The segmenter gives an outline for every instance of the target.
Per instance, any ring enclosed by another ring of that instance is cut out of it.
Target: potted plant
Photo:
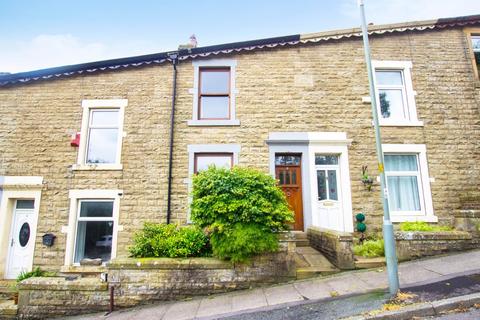
[[[365,165],[366,166],[362,166],[362,182],[369,192],[370,191],[371,191],[373,184],[373,178],[372,178],[368,175],[367,168],[369,168]]]

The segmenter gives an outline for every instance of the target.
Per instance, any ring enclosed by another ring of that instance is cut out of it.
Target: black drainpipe
[[[172,176],[173,154],[174,132],[175,109],[176,93],[177,64],[178,62],[178,52],[172,52],[169,57],[172,62],[173,70],[173,82],[172,103],[171,108],[170,131],[170,137],[169,156],[168,183],[167,206],[167,217],[166,221],[169,225],[171,217],[171,203],[172,181]]]

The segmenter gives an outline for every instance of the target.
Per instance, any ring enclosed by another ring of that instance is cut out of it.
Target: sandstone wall
[[[66,238],[60,229],[68,223],[69,208],[68,189],[123,189],[124,195],[120,202],[120,224],[124,226],[118,237],[118,254],[125,257],[132,235],[146,221],[165,222],[168,155],[168,137],[172,82],[172,68],[169,64],[77,76],[68,78],[0,88],[0,175],[42,175],[45,181],[40,209],[34,264],[49,269],[56,269],[64,263]],[[353,211],[366,213],[370,231],[381,228],[382,212],[378,186],[368,193],[361,182],[361,167],[368,164],[371,174],[376,166],[374,134],[371,124],[370,105],[362,103],[362,97],[369,95],[361,38],[228,55],[237,61],[237,89],[236,112],[241,125],[233,127],[190,127],[186,122],[192,118],[193,67],[190,61],[181,62],[178,67],[177,107],[173,170],[173,221],[183,223],[187,220],[188,192],[185,180],[188,176],[188,144],[241,144],[239,164],[268,170],[268,149],[265,140],[271,131],[343,131],[353,141],[349,153]],[[377,60],[408,60],[413,62],[412,74],[419,120],[424,122],[424,127],[382,127],[384,143],[426,144],[429,173],[436,180],[431,185],[435,213],[443,224],[453,224],[453,211],[460,207],[460,194],[479,187],[480,165],[479,141],[480,123],[479,108],[471,74],[472,70],[467,54],[465,37],[461,29],[444,29],[435,31],[409,32],[371,37],[372,57]],[[77,149],[70,146],[70,134],[81,129],[81,99],[110,99],[115,98],[128,99],[125,115],[122,155],[123,171],[72,171],[71,167],[76,161]],[[57,237],[55,245],[51,248],[41,245],[41,235],[53,232]]]

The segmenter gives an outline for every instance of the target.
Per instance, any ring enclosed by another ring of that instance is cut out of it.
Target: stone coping
[[[118,258],[107,263],[107,269],[180,269],[229,269],[233,268],[234,264],[230,262],[208,257],[197,257],[193,258]]]
[[[464,231],[436,231],[432,232],[420,231],[395,231],[395,240],[426,240],[430,241],[441,240],[471,240],[473,236],[469,233]]]
[[[17,285],[19,290],[41,290],[64,291],[105,291],[108,289],[108,285],[106,282],[102,282],[99,278],[80,278],[73,280],[67,280],[63,277],[33,277],[24,280]]]
[[[340,242],[341,241],[353,241],[353,237],[352,233],[337,231],[329,229],[313,226],[312,226],[308,228],[308,232],[316,233],[317,234],[319,233],[332,236],[338,238]]]

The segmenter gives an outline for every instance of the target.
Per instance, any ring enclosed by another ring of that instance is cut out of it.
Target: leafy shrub
[[[355,255],[369,258],[370,257],[380,257],[384,256],[384,241],[385,240],[382,239],[378,240],[367,240],[362,243],[363,244],[354,245],[353,251],[354,250]]]
[[[202,228],[206,228],[211,234],[211,243],[214,255],[223,258],[228,258],[234,261],[243,261],[255,254],[268,251],[274,251],[278,246],[278,241],[273,232],[289,229],[289,223],[293,222],[293,214],[282,191],[277,185],[276,180],[269,175],[254,169],[237,167],[230,169],[210,167],[209,169],[201,172],[193,178],[193,198],[191,206],[191,217],[193,222]]]
[[[39,277],[46,276],[48,272],[41,270],[38,266],[31,271],[27,272],[22,271],[18,276],[16,279],[16,281],[17,283],[29,278],[35,277]]]
[[[404,222],[400,224],[400,230],[403,231],[434,231],[432,232],[439,231],[452,231],[453,229],[452,227],[448,226],[443,226],[431,225],[425,222]]]
[[[194,226],[180,227],[173,224],[162,224],[146,222],[142,231],[135,234],[134,239],[134,245],[129,248],[131,256],[136,257],[181,257],[204,256],[209,254],[208,238],[200,228]]]
[[[273,233],[262,230],[260,226],[256,224],[241,224],[239,223],[221,233],[216,232],[211,234],[211,243],[213,250],[213,254],[218,257],[224,259],[229,259],[234,262],[243,261],[256,254],[267,252],[272,252],[278,250],[278,241],[277,236]]]

